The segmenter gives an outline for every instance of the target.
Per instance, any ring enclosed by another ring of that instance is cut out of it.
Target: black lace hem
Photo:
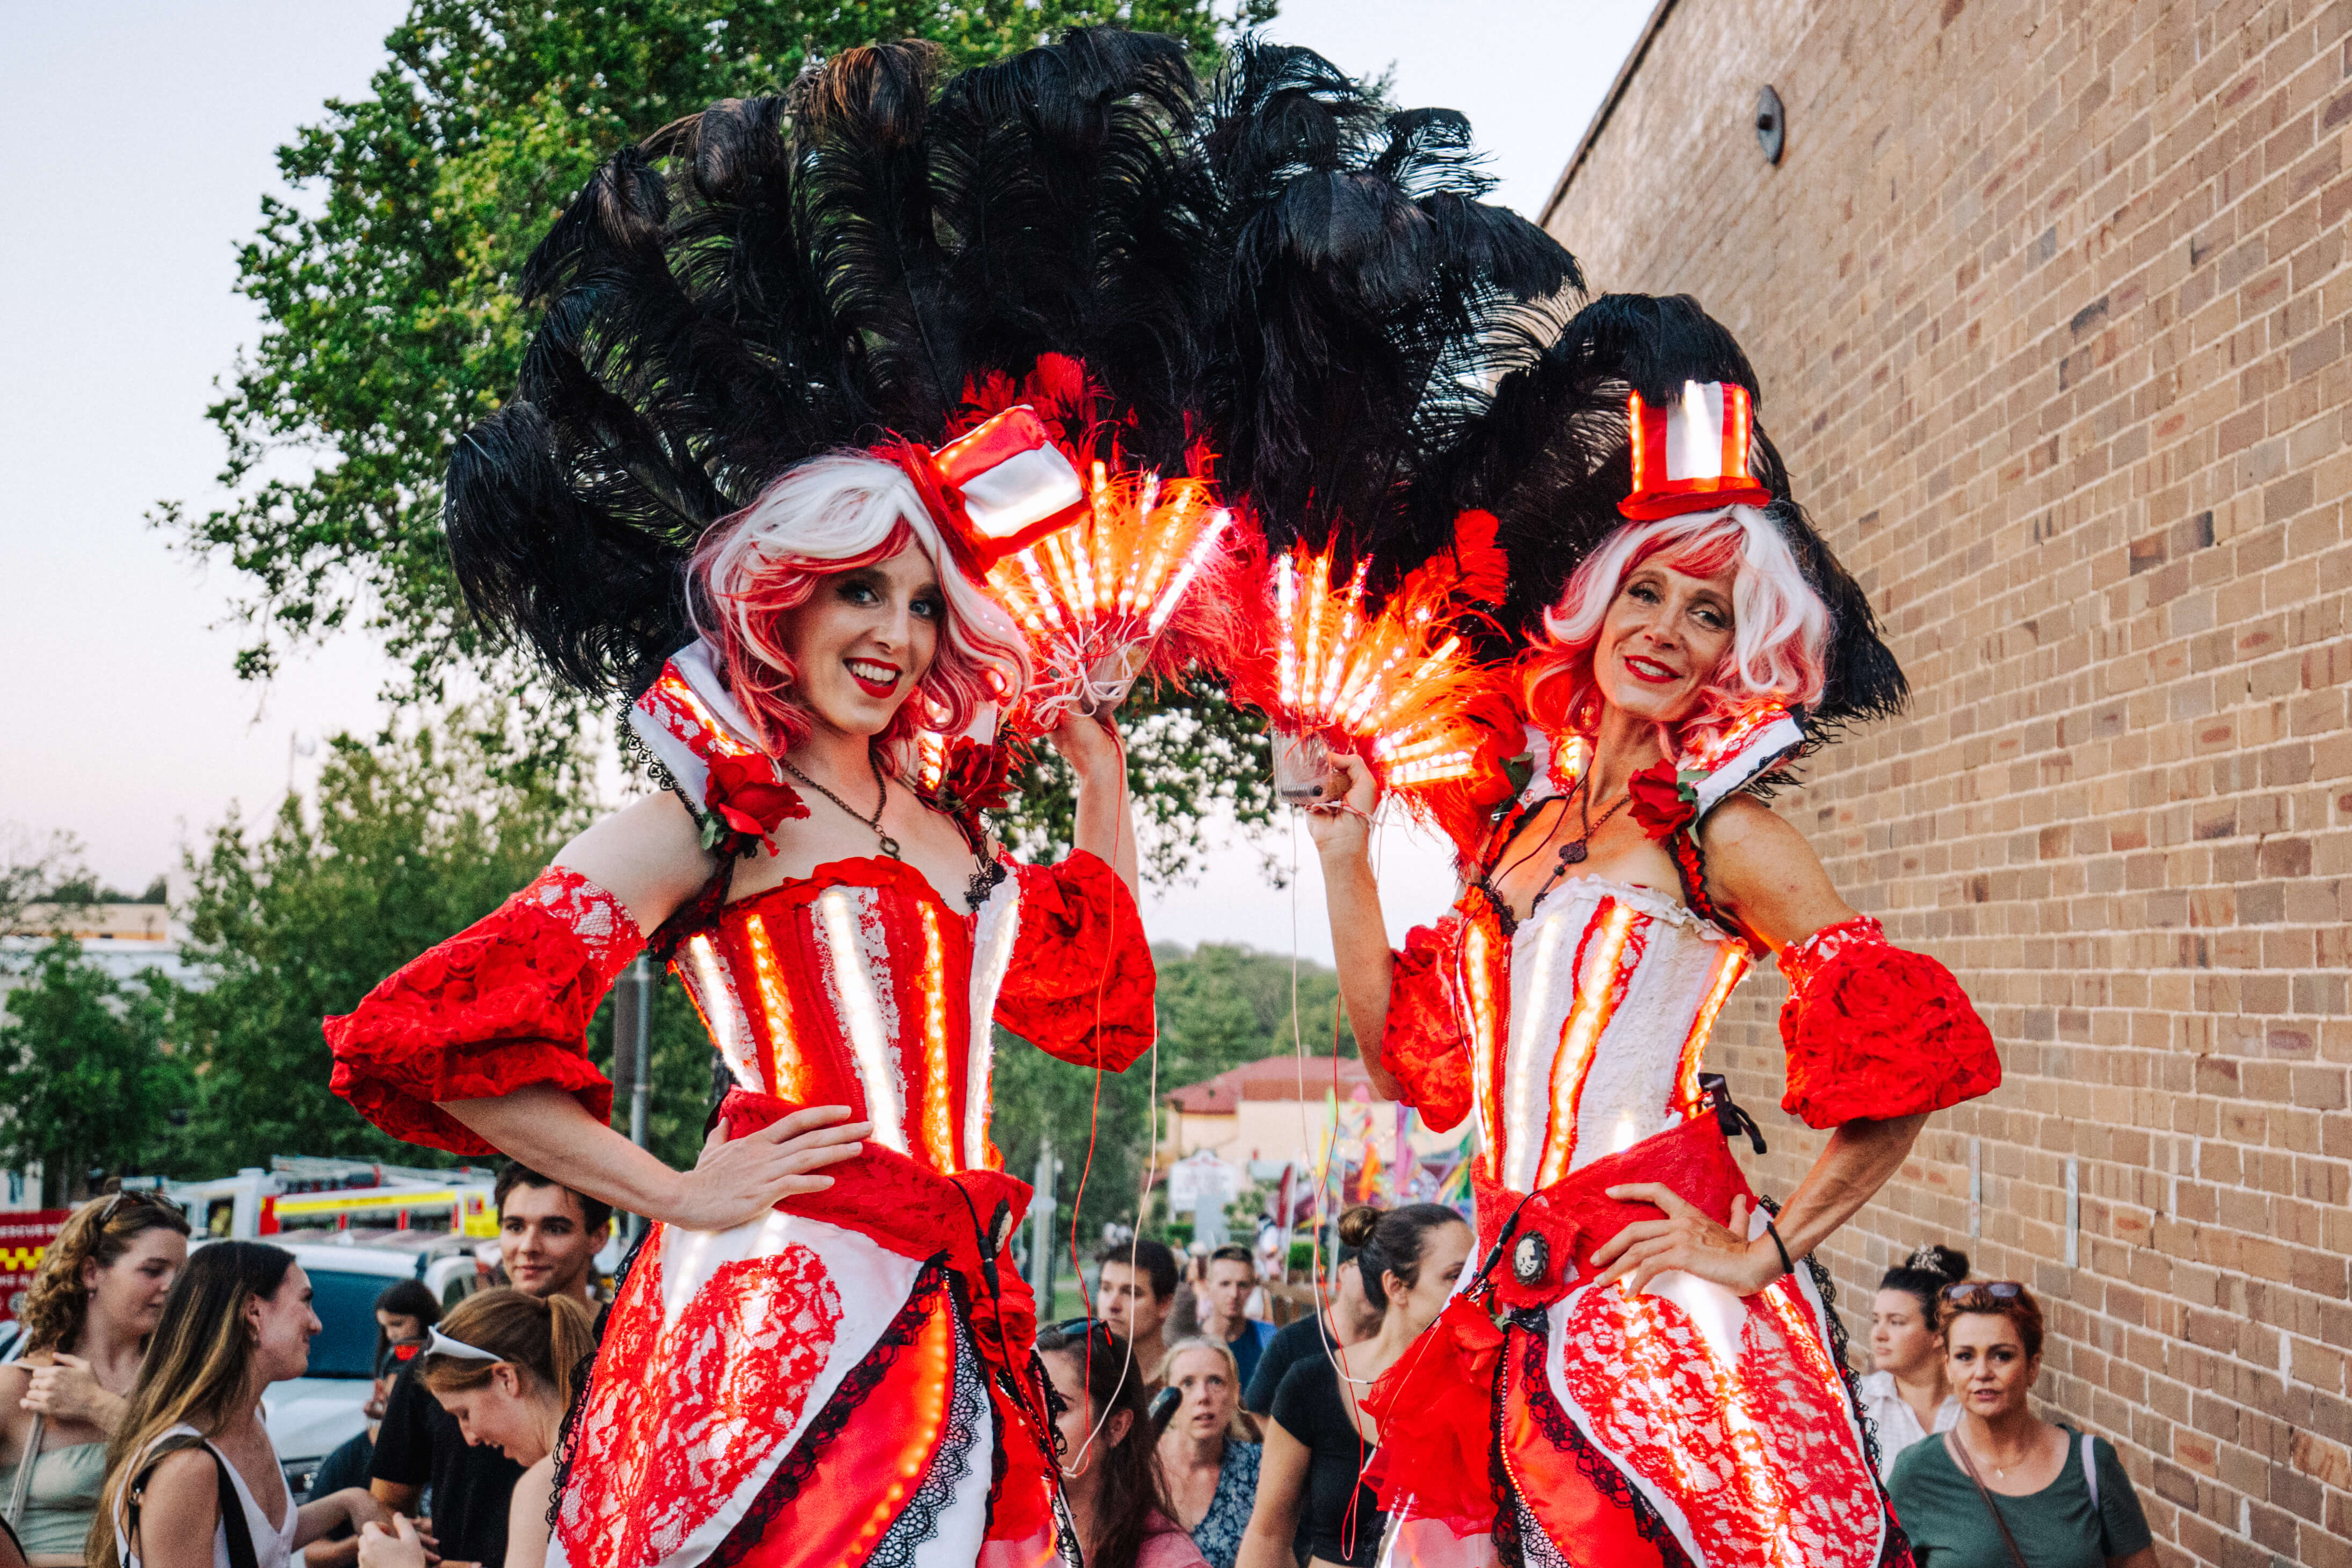
[[[1694,1568],[1690,1558],[1655,1508],[1607,1456],[1586,1439],[1551,1393],[1544,1363],[1549,1345],[1549,1322],[1544,1332],[1535,1332],[1515,1323],[1524,1342],[1518,1372],[1527,1405],[1541,1437],[1572,1458],[1580,1474],[1606,1499],[1630,1511],[1639,1535],[1657,1549],[1666,1568]],[[1549,1543],[1563,1557],[1569,1557],[1568,1547],[1559,1542]],[[1515,1485],[1511,1500],[1516,1503],[1518,1496]]]
[[[747,1510],[707,1561],[710,1568],[732,1568],[761,1542],[770,1523],[796,1500],[813,1478],[824,1456],[890,1371],[900,1352],[914,1342],[935,1305],[947,1276],[944,1268],[929,1264],[918,1278],[906,1303],[867,1355],[847,1373],[824,1408],[807,1426]]]
[[[966,1331],[963,1312],[955,1314],[953,1364],[948,1409],[939,1444],[924,1477],[890,1526],[864,1568],[910,1568],[921,1545],[937,1536],[940,1516],[954,1503],[957,1489],[971,1472],[971,1455],[979,1436],[984,1404],[984,1387],[977,1357]]]

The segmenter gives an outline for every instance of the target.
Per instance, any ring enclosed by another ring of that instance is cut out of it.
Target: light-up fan
[[[1010,729],[1032,734],[1049,731],[1070,710],[1090,715],[1115,708],[1142,673],[1174,676],[1197,657],[1232,644],[1238,632],[1231,581],[1215,581],[1247,571],[1248,535],[1204,479],[1121,470],[1097,459],[1085,479],[1034,408],[1025,404],[1003,409],[933,455],[937,473],[960,510],[959,529],[990,593],[1013,615],[1028,642],[1035,675],[1019,711],[1007,717]],[[1054,422],[1067,430],[1075,421],[1061,409]]]
[[[1367,611],[1363,564],[1343,584],[1332,582],[1330,556],[1298,546],[1274,563],[1261,634],[1273,657],[1235,686],[1237,697],[1268,714],[1275,730],[1275,783],[1279,795],[1297,805],[1324,799],[1335,752],[1362,756],[1385,791],[1395,793],[1414,815],[1440,827],[1466,851],[1477,841],[1489,809],[1511,792],[1502,759],[1518,751],[1522,731],[1503,675],[1481,662],[1455,624],[1468,608],[1469,574],[1444,557],[1410,574],[1376,611]]]

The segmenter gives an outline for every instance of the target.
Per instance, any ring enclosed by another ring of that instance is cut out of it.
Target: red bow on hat
[[[1637,391],[1629,395],[1628,416],[1633,461],[1633,490],[1619,506],[1628,519],[1646,521],[1688,512],[1715,510],[1737,504],[1762,506],[1773,498],[1748,472],[1752,424],[1749,394],[1738,384],[1685,381],[1680,399],[1658,407],[1647,405]]]

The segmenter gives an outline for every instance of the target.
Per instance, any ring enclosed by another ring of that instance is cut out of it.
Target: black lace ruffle
[[[1657,1548],[1666,1568],[1693,1568],[1689,1557],[1656,1510],[1612,1461],[1584,1436],[1551,1394],[1545,1362],[1549,1342],[1548,1331],[1539,1334],[1521,1329],[1516,1337],[1523,1342],[1518,1370],[1527,1406],[1541,1436],[1573,1458],[1580,1474],[1604,1497],[1631,1511],[1642,1538]],[[1569,1544],[1551,1542],[1553,1548],[1573,1563]],[[1535,1566],[1523,1552],[1519,1561],[1528,1568]],[[1516,1513],[1516,1489],[1511,1499]]]
[[[910,1568],[919,1547],[937,1534],[940,1516],[954,1502],[957,1488],[971,1472],[971,1457],[979,1437],[985,1400],[980,1364],[964,1327],[965,1314],[958,1312],[954,1333],[955,1355],[948,1410],[940,1439],[924,1478],[893,1521],[865,1568]]]

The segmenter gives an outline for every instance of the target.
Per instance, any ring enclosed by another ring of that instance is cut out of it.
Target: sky
[[[242,584],[227,563],[190,559],[147,519],[167,499],[197,512],[220,502],[221,439],[203,413],[260,328],[254,305],[233,292],[237,245],[255,231],[263,194],[282,194],[274,150],[332,99],[362,97],[406,0],[91,0],[70,6],[12,5],[0,67],[0,142],[16,150],[0,247],[0,418],[10,462],[0,497],[0,663],[26,684],[0,749],[0,827],[77,836],[98,875],[119,887],[142,889],[233,810],[260,818],[313,775],[320,735],[379,728],[387,663],[362,632],[290,653],[266,686],[238,680],[232,661],[250,635],[229,616]],[[1456,106],[1469,114],[1499,183],[1493,199],[1535,216],[1649,13],[1648,0],[1285,0],[1270,36],[1315,47],[1359,76],[1391,71],[1399,104]],[[1263,846],[1302,875],[1281,891],[1265,885],[1259,847],[1235,843],[1213,854],[1198,883],[1148,897],[1146,921],[1156,940],[1247,942],[1324,961],[1331,951],[1311,848],[1286,828]],[[1381,847],[1387,913],[1393,931],[1434,915],[1451,893],[1451,870],[1439,843],[1391,827]]]

